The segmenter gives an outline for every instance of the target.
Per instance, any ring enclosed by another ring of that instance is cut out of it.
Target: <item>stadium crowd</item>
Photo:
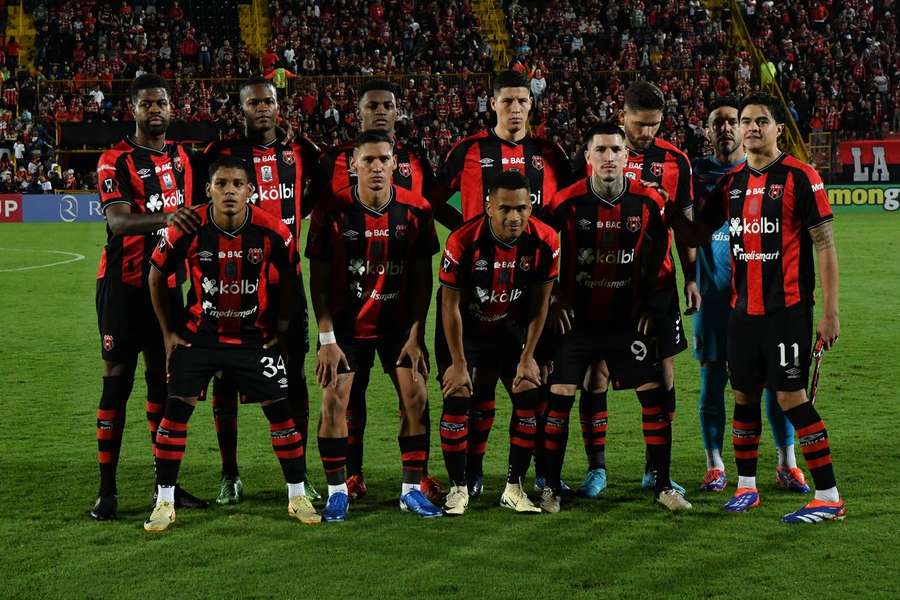
[[[0,40],[4,113],[0,118],[0,136],[18,168],[0,169],[0,189],[29,191],[91,188],[97,183],[89,168],[72,173],[60,170],[54,149],[58,124],[131,121],[131,105],[112,82],[154,70],[173,82],[174,121],[211,123],[220,139],[234,138],[242,133],[234,83],[261,69],[280,89],[283,119],[324,148],[348,141],[359,131],[354,92],[365,76],[415,73],[402,81],[400,139],[419,141],[434,165],[441,162],[454,141],[481,128],[493,118],[489,111],[489,80],[476,74],[492,70],[491,48],[481,37],[470,1],[443,3],[405,1],[324,3],[295,0],[269,3],[274,39],[258,61],[244,43],[198,30],[177,0],[116,3],[26,2],[37,29],[33,72],[17,71],[19,45],[13,37]],[[747,54],[728,49],[731,14],[726,9],[713,18],[698,0],[672,3],[640,0],[621,5],[603,0],[555,2],[552,11],[541,3],[512,1],[505,6],[514,55],[510,67],[528,75],[537,106],[530,126],[573,153],[584,130],[618,113],[625,87],[638,76],[656,82],[667,96],[662,135],[694,157],[708,151],[701,125],[710,103],[719,96],[748,93],[759,79]],[[787,6],[747,0],[741,3],[749,29],[764,55],[776,65],[778,78],[802,133],[827,130],[838,139],[885,136],[900,129],[900,60],[892,0],[804,1]],[[345,25],[356,20],[360,25],[351,32]]]

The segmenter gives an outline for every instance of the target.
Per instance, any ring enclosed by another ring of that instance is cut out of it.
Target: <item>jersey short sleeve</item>
[[[190,243],[192,236],[182,234],[173,224],[165,230],[152,254],[150,261],[151,265],[162,273],[168,275],[177,271],[179,264],[186,258],[187,248]]]
[[[560,245],[559,240],[557,235],[547,235],[542,238],[541,251],[537,272],[541,281],[545,283],[555,280],[559,275],[559,265]]]
[[[101,208],[104,212],[109,205],[120,203],[133,204],[133,193],[129,176],[125,163],[126,154],[112,150],[103,153],[98,163],[97,172]]]
[[[678,173],[678,182],[676,190],[675,199],[677,206],[683,210],[687,210],[692,208],[694,202],[692,169],[689,161],[685,155],[678,153],[675,157]]]
[[[810,168],[794,171],[795,196],[797,204],[798,215],[805,228],[812,229],[826,222],[833,220],[833,216],[825,189],[821,178],[815,170]]]
[[[463,272],[464,250],[463,246],[460,242],[458,232],[454,232],[448,237],[442,257],[439,275],[439,281],[441,285],[457,289],[463,287],[465,273]]]

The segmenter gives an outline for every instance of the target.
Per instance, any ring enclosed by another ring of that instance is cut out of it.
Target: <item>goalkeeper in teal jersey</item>
[[[731,261],[728,222],[713,234],[711,241],[698,249],[696,278],[702,302],[693,319],[694,355],[701,363],[701,377],[699,407],[701,433],[706,454],[707,472],[699,488],[705,491],[722,492],[727,484],[722,453],[726,416],[724,391],[728,378],[725,359],[727,326],[730,313],[731,285]],[[710,193],[722,176],[745,162],[746,158],[738,125],[738,98],[718,98],[711,106],[706,125],[706,132],[713,149],[713,154],[695,161],[693,167],[695,197],[702,208],[706,195]],[[784,415],[771,388],[765,390],[767,412],[778,454],[776,481],[782,488],[803,493],[809,492],[803,472],[797,466],[794,451],[794,428]]]

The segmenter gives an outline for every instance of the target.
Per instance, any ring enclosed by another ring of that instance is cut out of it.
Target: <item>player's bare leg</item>
[[[348,510],[349,498],[346,480],[347,439],[348,431],[346,413],[354,377],[354,372],[337,375],[336,385],[327,385],[323,390],[318,433],[318,445],[328,487],[328,499],[323,514],[324,521],[335,522],[344,521]]]

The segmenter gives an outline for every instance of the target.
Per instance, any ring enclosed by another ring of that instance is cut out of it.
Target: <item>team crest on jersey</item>
[[[641,218],[638,216],[627,216],[626,226],[627,230],[633,233],[635,233],[640,229],[641,225]]]
[[[250,263],[255,265],[259,264],[262,260],[263,256],[262,248],[250,248],[247,253],[247,258]]]
[[[663,173],[663,163],[653,162],[651,165],[651,173],[657,177],[661,177]]]
[[[520,258],[519,264],[519,268],[523,271],[529,271],[531,267],[531,261],[529,257],[525,256]]]
[[[174,187],[174,180],[170,173],[163,173],[163,182],[166,189],[170,189]]]
[[[542,156],[538,155],[532,155],[532,165],[535,170],[543,170],[544,166],[544,161]]]
[[[282,160],[286,165],[290,166],[294,164],[295,162],[294,154],[292,150],[284,150],[282,153]]]
[[[395,237],[399,239],[403,239],[406,235],[407,231],[407,224],[397,224],[395,230]]]
[[[108,352],[114,348],[114,339],[112,335],[104,335],[102,341],[104,350]]]
[[[398,170],[401,175],[406,178],[411,177],[412,173],[412,168],[410,163],[407,162],[403,163],[398,163]]]
[[[183,164],[181,160],[180,156],[175,156],[172,160],[173,168],[178,172],[182,172],[183,170]]]
[[[263,182],[271,182],[273,179],[272,167],[268,165],[261,166],[261,176]]]
[[[769,188],[769,194],[770,198],[774,199],[778,199],[782,196],[783,190],[783,184],[772,184]]]

